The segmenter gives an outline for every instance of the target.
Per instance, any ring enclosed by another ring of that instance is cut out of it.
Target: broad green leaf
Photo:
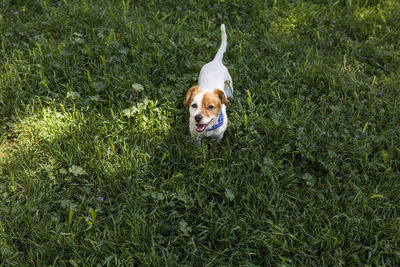
[[[79,166],[74,165],[69,168],[69,172],[75,175],[76,176],[83,175],[87,175],[87,173],[83,168]]]

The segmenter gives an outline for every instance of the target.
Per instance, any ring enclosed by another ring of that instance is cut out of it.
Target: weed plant
[[[400,111],[400,2],[390,0],[302,1],[226,1],[62,0],[22,1],[0,0],[0,266],[133,266],[137,265],[156,266],[288,265],[293,266],[398,266],[400,262],[400,183],[399,179]],[[189,135],[188,113],[182,105],[186,90],[196,83],[201,65],[212,59],[220,45],[220,23],[227,24],[228,47],[224,60],[232,75],[235,88],[234,99],[228,109],[229,125],[223,140],[206,139],[198,150]]]

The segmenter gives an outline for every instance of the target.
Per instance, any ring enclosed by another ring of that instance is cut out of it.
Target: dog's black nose
[[[195,116],[195,120],[196,122],[200,122],[202,119],[202,115],[199,114]]]

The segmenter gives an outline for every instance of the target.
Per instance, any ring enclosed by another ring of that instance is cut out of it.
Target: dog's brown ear
[[[184,106],[188,106],[191,102],[194,94],[199,90],[199,86],[197,85],[192,87],[188,90],[188,91],[186,95],[186,97],[184,101]]]
[[[218,96],[220,99],[222,104],[224,104],[228,107],[230,103],[228,99],[226,98],[225,94],[222,90],[218,89],[215,89],[214,92],[214,94],[218,95]]]

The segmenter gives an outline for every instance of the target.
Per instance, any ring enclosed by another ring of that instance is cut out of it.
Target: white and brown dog
[[[226,108],[229,104],[228,98],[232,98],[233,87],[232,80],[227,68],[222,64],[223,55],[227,46],[227,37],[224,23],[221,26],[221,44],[219,49],[213,60],[204,65],[201,70],[198,81],[198,85],[194,86],[188,90],[184,103],[185,106],[189,106],[190,117],[189,124],[190,132],[192,137],[196,138],[198,145],[199,145],[203,136],[208,137],[212,136],[220,140],[222,139],[228,123]]]

